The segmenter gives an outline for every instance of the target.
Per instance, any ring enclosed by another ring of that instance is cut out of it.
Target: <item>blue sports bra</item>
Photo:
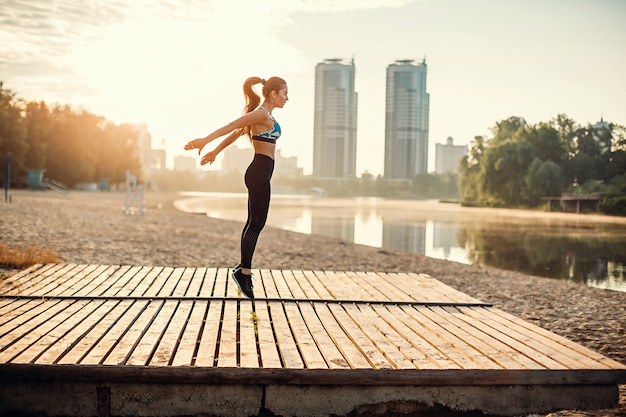
[[[280,126],[273,116],[268,112],[268,113],[274,122],[274,124],[271,129],[267,131],[260,134],[254,135],[252,137],[253,140],[257,140],[271,143],[275,143],[277,139],[281,136],[281,130]],[[267,111],[263,106],[262,108]]]

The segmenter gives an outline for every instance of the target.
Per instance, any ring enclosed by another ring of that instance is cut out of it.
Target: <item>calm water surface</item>
[[[568,279],[591,286],[626,291],[626,218],[515,210],[470,208],[430,201],[396,200],[369,198],[335,199],[273,194],[267,225],[302,233],[322,235],[376,247],[395,249],[468,264],[481,264],[549,278]],[[187,198],[178,201],[177,207],[185,211],[206,213],[209,217],[240,221],[246,220],[246,194],[204,193],[183,193]]]

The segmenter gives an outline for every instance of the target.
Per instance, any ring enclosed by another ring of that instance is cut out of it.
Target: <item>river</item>
[[[316,198],[308,196],[274,194],[272,200],[267,225],[307,234],[317,234],[361,244],[410,252],[467,264],[481,264],[548,278],[567,279],[587,285],[626,292],[626,218],[606,216],[504,209],[473,208],[433,201],[399,200],[376,198]],[[184,198],[176,203],[181,210],[203,213],[215,218],[244,221],[246,216],[246,195],[239,193],[183,193]]]

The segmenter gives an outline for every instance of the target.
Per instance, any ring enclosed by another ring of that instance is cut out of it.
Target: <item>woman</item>
[[[186,150],[198,149],[198,155],[208,143],[224,135],[229,134],[216,148],[203,156],[201,160],[202,165],[213,163],[218,154],[242,135],[249,135],[254,149],[254,157],[245,174],[245,183],[248,190],[248,217],[241,236],[241,255],[240,264],[236,266],[232,272],[232,276],[242,293],[249,298],[254,298],[251,269],[252,260],[258,237],[266,222],[270,200],[270,181],[274,167],[276,140],[281,136],[281,128],[272,115],[274,108],[282,108],[288,100],[288,92],[286,82],[278,77],[270,77],[267,81],[257,77],[251,77],[244,82],[243,89],[246,102],[243,116],[211,133],[206,137],[193,140],[184,146]],[[261,100],[252,87],[258,83],[262,84],[263,103],[259,106]]]

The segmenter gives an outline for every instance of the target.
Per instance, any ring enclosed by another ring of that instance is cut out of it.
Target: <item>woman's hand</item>
[[[207,163],[212,164],[215,160],[216,157],[218,153],[216,150],[213,150],[204,155],[201,160],[201,165],[206,165]]]
[[[199,156],[201,152],[204,147],[208,142],[205,138],[199,138],[191,141],[186,144],[184,148],[186,150],[198,149]]]

